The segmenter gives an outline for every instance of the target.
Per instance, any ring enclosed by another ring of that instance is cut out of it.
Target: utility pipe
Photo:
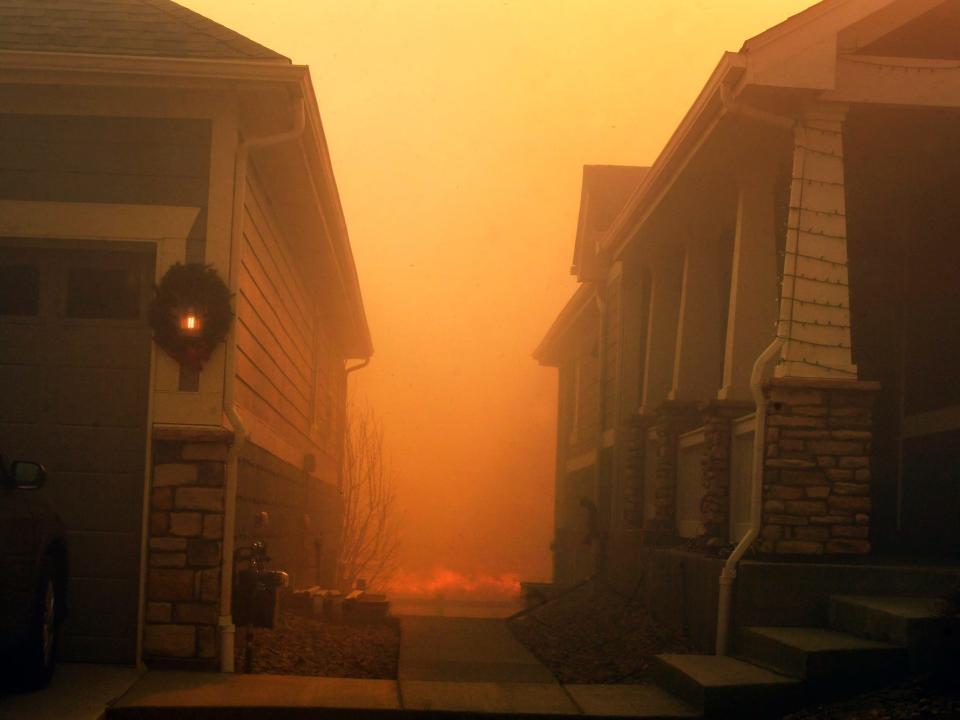
[[[762,520],[762,497],[765,449],[767,401],[763,391],[764,375],[768,364],[776,355],[785,342],[779,335],[760,355],[755,362],[751,374],[750,387],[756,407],[752,468],[750,527],[726,561],[719,579],[719,594],[716,639],[716,655],[728,655],[729,649],[730,612],[733,586],[737,573],[738,564],[742,557],[758,537]]]
[[[233,428],[234,438],[227,456],[223,541],[223,562],[221,570],[219,627],[220,631],[220,672],[231,673],[235,671],[234,657],[236,628],[232,616],[232,598],[235,550],[236,514],[238,483],[239,454],[249,435],[235,406],[237,336],[235,320],[226,347],[224,390],[224,411]],[[250,150],[298,139],[305,129],[306,111],[304,99],[299,95],[291,129],[276,134],[240,139],[236,150],[230,244],[230,288],[235,291],[239,286],[243,244],[243,215],[245,203],[247,168]]]

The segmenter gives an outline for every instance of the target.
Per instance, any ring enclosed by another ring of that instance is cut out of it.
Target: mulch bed
[[[578,588],[535,609],[513,617],[508,623],[516,638],[530,649],[554,674],[562,683],[644,683],[650,658],[661,652],[689,652],[689,643],[682,635],[669,629],[654,619],[638,600],[620,595],[609,588],[593,583]]]
[[[876,691],[859,696],[853,699],[806,709],[788,716],[785,720],[896,720],[946,718],[960,718],[960,668],[940,677],[922,676]]]
[[[275,629],[253,628],[249,630],[250,656],[249,673],[255,673],[381,679],[396,679],[397,665],[399,649],[399,627],[395,621],[365,624],[353,623],[334,623],[312,619],[285,612],[280,614]],[[241,673],[245,670],[244,649],[245,628],[238,628],[236,666]]]

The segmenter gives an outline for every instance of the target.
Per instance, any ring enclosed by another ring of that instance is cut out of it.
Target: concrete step
[[[943,616],[938,612],[939,599],[926,597],[866,596],[831,596],[829,603],[829,623],[832,628],[871,639],[889,643],[906,648],[911,668],[915,670],[924,670],[934,667],[951,655],[960,652],[960,618]]]
[[[802,703],[802,684],[798,679],[775,673],[750,663],[733,658],[709,655],[666,654],[656,656],[651,665],[651,677],[656,683],[669,692],[703,712],[706,717],[720,716],[741,717],[772,717],[780,715]]]
[[[867,639],[830,629],[803,627],[747,627],[740,630],[737,641],[738,654],[748,661],[805,681],[812,687],[832,686],[863,689],[882,685],[906,673],[908,669],[907,654],[904,648],[887,643]]]

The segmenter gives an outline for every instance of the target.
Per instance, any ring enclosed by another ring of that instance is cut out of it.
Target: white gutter
[[[239,454],[247,438],[247,432],[235,406],[237,336],[235,320],[227,343],[224,386],[224,411],[232,426],[235,436],[228,454],[226,472],[226,489],[224,523],[223,560],[221,575],[219,628],[220,634],[221,672],[230,673],[235,671],[234,655],[236,630],[232,616],[232,597],[234,566]],[[304,99],[301,95],[297,100],[293,126],[289,130],[273,135],[241,139],[236,151],[231,232],[230,288],[234,291],[238,289],[243,247],[243,218],[248,158],[251,150],[294,140],[301,136],[305,128],[306,111]]]
[[[764,375],[768,364],[776,355],[784,343],[782,337],[776,337],[756,360],[752,370],[750,385],[753,398],[756,404],[756,414],[752,462],[751,507],[749,530],[739,542],[727,560],[720,575],[716,641],[716,655],[728,655],[729,649],[730,611],[733,585],[737,575],[738,562],[758,537],[762,520],[762,497],[765,449],[767,401],[763,391]]]

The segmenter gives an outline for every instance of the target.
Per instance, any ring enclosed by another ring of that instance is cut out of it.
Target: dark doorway
[[[881,381],[882,389],[876,410],[873,467],[875,545],[879,550],[945,558],[960,554],[960,383],[957,370],[960,351],[960,209],[960,112],[863,108],[850,113],[846,136],[851,297],[855,358],[863,379]]]

